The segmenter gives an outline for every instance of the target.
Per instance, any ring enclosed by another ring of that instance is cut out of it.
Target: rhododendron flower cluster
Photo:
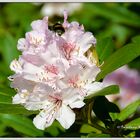
[[[11,70],[12,70],[16,73],[8,78],[12,81],[11,87],[17,89],[17,94],[13,98],[13,103],[23,105],[26,109],[31,110],[38,110],[41,112],[34,118],[33,122],[36,127],[43,130],[52,124],[54,120],[59,121],[62,126],[67,130],[74,122],[76,117],[73,108],[80,108],[85,105],[84,98],[90,94],[95,92],[103,88],[103,84],[99,82],[94,82],[96,75],[101,71],[92,60],[91,57],[87,57],[86,53],[90,48],[95,46],[96,40],[94,36],[89,32],[85,32],[84,27],[77,22],[73,22],[69,23],[67,20],[67,14],[68,13],[64,12],[64,22],[61,24],[65,32],[60,35],[56,32],[49,29],[48,22],[48,17],[46,17],[41,20],[36,20],[31,23],[32,31],[26,33],[25,38],[19,39],[17,47],[22,53],[18,60],[13,60],[10,65]]]

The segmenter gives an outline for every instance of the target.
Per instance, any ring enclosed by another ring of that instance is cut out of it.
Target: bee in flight
[[[57,22],[59,23],[55,23],[54,25],[50,26],[49,27],[50,30],[55,32],[56,33],[60,36],[65,32],[65,30],[61,23]]]

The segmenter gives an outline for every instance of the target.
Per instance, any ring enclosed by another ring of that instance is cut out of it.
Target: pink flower
[[[73,22],[69,23],[67,20],[67,14],[65,11],[64,16],[64,21],[63,26],[65,29],[65,33],[61,35],[63,42],[63,43],[61,47],[62,50],[66,59],[68,60],[72,60],[76,58],[77,57],[86,59],[85,56],[85,52],[87,52],[89,48],[96,44],[96,40],[92,33],[90,32],[85,32],[84,29],[83,25],[79,25],[79,23],[77,22]]]
[[[131,69],[127,66],[126,65],[122,67],[115,71],[109,75],[104,79],[104,84],[118,84],[120,88],[120,94],[111,96],[110,94],[108,97],[108,99],[112,101],[117,101],[117,102],[120,106],[120,107],[124,108],[126,106],[131,102],[132,102],[138,99],[139,98],[140,100],[140,77],[139,73],[135,70]]]
[[[73,22],[69,23],[67,20],[67,14],[65,11],[64,16],[64,22],[62,25],[65,31],[62,35],[58,35],[56,32],[49,30],[48,25],[48,17],[46,17],[41,20],[33,21],[31,25],[33,30],[25,34],[25,38],[19,39],[18,44],[18,48],[22,53],[18,60],[13,60],[11,63],[10,68],[16,73],[8,78],[12,81],[11,87],[17,89],[17,94],[13,98],[13,104],[22,104],[26,109],[31,110],[41,110],[39,114],[34,118],[33,122],[38,129],[44,129],[52,124],[55,119],[59,121],[62,126],[67,129],[73,124],[75,120],[75,116],[73,108],[81,108],[85,104],[83,101],[84,97],[101,89],[105,86],[101,83],[95,81],[94,83],[96,75],[101,71],[85,54],[90,48],[95,46],[96,40],[93,35],[89,32],[85,32],[82,24],[82,26],[77,22]]]

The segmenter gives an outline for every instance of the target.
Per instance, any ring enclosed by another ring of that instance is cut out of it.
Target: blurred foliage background
[[[114,52],[121,47],[129,42],[133,36],[140,34],[140,3],[81,3],[79,7],[74,8],[74,6],[68,5],[69,3],[35,3],[1,3],[0,6],[0,93],[1,97],[0,102],[0,107],[2,106],[3,100],[1,101],[2,98],[11,102],[12,98],[11,98],[15,93],[15,91],[9,87],[10,83],[7,78],[7,77],[13,73],[9,70],[9,65],[11,61],[19,56],[20,54],[16,47],[18,39],[24,37],[26,32],[31,30],[30,23],[34,20],[40,19],[49,13],[49,18],[50,22],[56,21],[55,22],[64,20],[61,13],[59,16],[59,12],[54,11],[60,9],[62,12],[65,7],[71,9],[69,16],[69,21],[77,21],[84,25],[86,31],[89,31],[93,33],[97,39],[97,42],[100,42],[100,39],[108,37],[112,38],[115,45],[113,49]],[[87,133],[94,131],[99,132],[92,127],[87,125],[82,126],[75,124],[68,130],[64,130],[56,121],[52,126],[48,128],[44,131],[38,130],[34,127],[32,123],[32,118],[35,116],[28,113],[24,115],[8,114],[2,114],[0,108],[0,137],[62,137],[85,137]],[[140,70],[140,56],[128,64],[129,68],[134,69],[139,72]],[[5,95],[2,95],[4,91]]]

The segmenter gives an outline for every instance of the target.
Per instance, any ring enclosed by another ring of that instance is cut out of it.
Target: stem
[[[89,125],[103,132],[103,133],[110,134],[110,132],[108,130],[101,126],[95,123],[94,124],[92,123],[88,123]]]
[[[94,122],[93,124],[93,119],[91,115],[92,108],[93,104],[93,102],[89,104],[87,112],[88,124],[93,127],[101,131],[102,132],[107,134],[111,134],[110,131],[101,126]]]

